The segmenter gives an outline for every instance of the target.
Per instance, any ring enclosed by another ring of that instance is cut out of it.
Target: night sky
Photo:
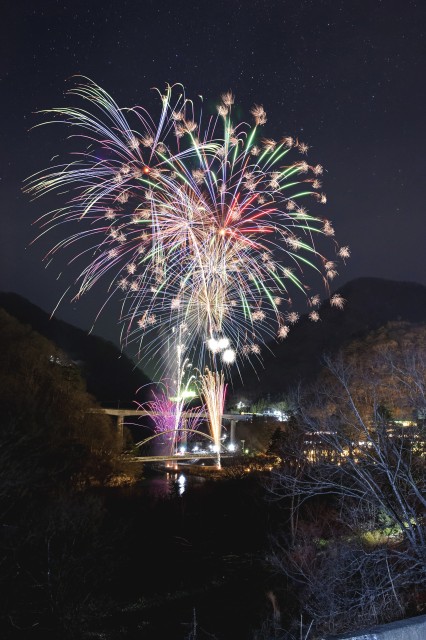
[[[34,111],[70,103],[64,94],[74,74],[88,76],[108,91],[121,106],[154,105],[152,87],[164,88],[165,83],[183,82],[190,97],[203,96],[205,105],[214,105],[223,91],[232,89],[244,118],[254,103],[263,104],[269,117],[263,132],[269,137],[292,135],[311,145],[307,161],[324,165],[323,184],[329,201],[323,214],[333,221],[339,245],[350,245],[352,257],[333,284],[334,289],[357,276],[371,276],[426,283],[424,210],[426,174],[425,145],[426,2],[409,0],[252,0],[238,1],[96,0],[50,2],[17,0],[3,7],[1,25],[0,85],[2,114],[0,151],[1,227],[1,290],[18,292],[51,313],[70,282],[60,254],[46,270],[41,259],[52,243],[48,237],[29,246],[38,231],[31,223],[48,208],[46,202],[31,203],[21,189],[24,178],[49,165],[51,157],[66,150],[67,130],[56,125],[28,130],[42,120]],[[87,330],[91,326],[105,292],[102,283],[76,305],[64,300],[56,315]],[[107,308],[95,328],[95,332],[118,342],[117,309],[114,304]]]

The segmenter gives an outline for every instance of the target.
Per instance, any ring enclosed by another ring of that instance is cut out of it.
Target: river
[[[252,629],[259,629],[271,607],[267,595],[270,589],[270,579],[263,563],[267,532],[268,508],[263,498],[263,487],[254,477],[235,480],[214,480],[189,474],[182,468],[162,473],[152,472],[139,482],[136,491],[121,496],[117,493],[109,508],[116,513],[117,521],[132,514],[131,526],[126,541],[130,556],[125,556],[121,572],[121,586],[116,609],[103,623],[102,631],[109,640],[140,640],[144,638],[168,638],[175,640],[194,638],[194,624],[197,631],[196,639],[213,638],[220,640],[250,639]]]
[[[145,493],[159,499],[171,497],[174,493],[181,497],[186,492],[193,490],[196,487],[200,487],[206,482],[206,478],[186,473],[184,469],[152,473],[138,483]]]

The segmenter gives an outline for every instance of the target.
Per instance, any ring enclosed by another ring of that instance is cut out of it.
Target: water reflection
[[[144,479],[141,484],[145,493],[159,499],[164,499],[174,495],[182,496],[186,491],[191,490],[191,487],[198,486],[205,482],[205,478],[185,474],[179,470],[171,470],[164,473],[160,473]]]
[[[177,481],[178,485],[178,493],[181,497],[185,491],[186,478],[184,474],[181,473]]]

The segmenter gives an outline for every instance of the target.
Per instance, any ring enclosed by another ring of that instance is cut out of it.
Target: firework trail
[[[255,124],[234,121],[232,110],[235,97],[229,92],[222,95],[215,114],[205,117],[186,96],[182,85],[167,86],[165,93],[158,92],[162,108],[157,121],[142,107],[121,109],[105,91],[86,78],[68,92],[86,103],[84,107],[46,110],[50,121],[67,124],[82,146],[70,163],[54,166],[29,178],[25,189],[34,197],[67,191],[67,204],[41,217],[42,234],[69,223],[71,230],[46,254],[49,261],[58,251],[81,243],[81,249],[73,259],[85,262],[76,284],[75,298],[90,290],[101,278],[109,277],[109,291],[123,294],[123,338],[126,342],[137,341],[154,357],[160,358],[164,335],[172,326],[186,325],[189,335],[187,348],[198,346],[198,363],[201,369],[207,356],[215,368],[228,366],[238,357],[258,357],[261,344],[272,336],[285,338],[299,314],[285,310],[293,288],[303,292],[310,308],[319,305],[320,296],[308,294],[304,279],[308,268],[320,273],[326,286],[337,274],[337,260],[349,258],[349,247],[339,247],[334,239],[334,228],[327,218],[310,214],[302,202],[307,198],[324,205],[327,197],[321,192],[322,167],[306,162],[307,144],[289,137],[276,141],[261,134],[267,116],[262,106],[254,106],[250,112]],[[316,246],[322,236],[330,240],[334,256],[326,258]],[[318,312],[311,310],[311,320],[318,321]],[[342,306],[344,301],[335,299],[334,306]]]
[[[203,398],[206,406],[210,433],[213,439],[215,452],[217,457],[217,466],[219,470],[221,466],[220,450],[221,451],[222,420],[224,409],[227,385],[226,386],[223,372],[212,371],[207,368],[200,378],[200,394]]]
[[[170,454],[177,453],[179,442],[182,446],[189,435],[191,435],[199,428],[205,413],[205,406],[193,407],[190,411],[185,412],[186,403],[197,396],[194,390],[196,383],[196,375],[191,372],[192,365],[186,355],[186,349],[184,341],[186,328],[182,325],[177,328],[173,327],[167,340],[167,358],[166,367],[168,371],[173,372],[173,378],[162,381],[160,391],[151,393],[153,398],[138,407],[150,412],[154,425],[154,431],[158,434],[163,434],[170,443]]]

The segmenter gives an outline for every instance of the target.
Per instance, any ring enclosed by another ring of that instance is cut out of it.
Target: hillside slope
[[[113,344],[97,336],[89,335],[84,331],[72,325],[58,319],[52,318],[40,308],[17,294],[0,292],[0,306],[8,313],[23,323],[30,325],[34,330],[53,342],[68,355],[71,360],[78,363],[87,383],[87,390],[103,403],[113,405],[122,404],[131,405],[135,399],[135,391],[149,382],[147,376],[125,355]]]
[[[336,291],[346,300],[344,311],[331,307],[328,300],[324,301],[319,310],[321,321],[314,324],[305,314],[291,330],[288,337],[282,342],[269,344],[270,350],[263,348],[263,363],[256,365],[256,374],[248,364],[242,370],[243,384],[234,377],[234,395],[243,394],[252,400],[258,397],[273,396],[283,393],[290,387],[301,381],[309,381],[318,373],[323,355],[335,352],[355,339],[364,337],[372,331],[391,322],[426,323],[426,287],[417,283],[401,282],[372,278],[360,278],[347,283]]]

